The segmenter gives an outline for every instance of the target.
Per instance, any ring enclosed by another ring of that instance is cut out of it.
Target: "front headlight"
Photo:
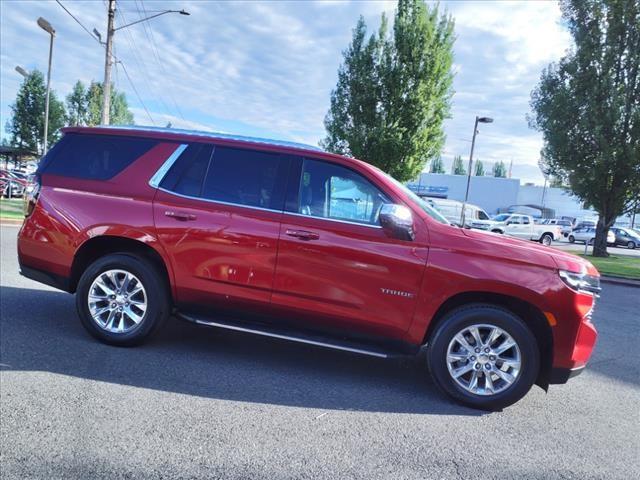
[[[571,272],[563,270],[559,270],[559,276],[568,287],[576,291],[589,293],[598,295],[601,290],[600,285],[600,280],[598,276],[590,275],[582,273]]]

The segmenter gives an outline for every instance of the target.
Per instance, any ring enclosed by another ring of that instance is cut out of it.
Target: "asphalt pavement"
[[[129,349],[105,346],[88,337],[77,319],[73,296],[19,277],[15,249],[17,227],[2,227],[0,268],[0,475],[1,479],[58,478],[382,479],[501,479],[505,478],[620,479],[640,478],[640,289],[606,284],[593,319],[601,334],[589,369],[566,385],[552,386],[548,394],[536,387],[519,403],[498,413],[485,413],[459,406],[440,394],[427,375],[423,357],[385,360],[190,325],[175,320],[147,345]]]

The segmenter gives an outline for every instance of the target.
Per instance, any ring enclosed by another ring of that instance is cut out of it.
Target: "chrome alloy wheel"
[[[88,295],[88,304],[90,313],[93,319],[100,328],[111,333],[127,333],[137,327],[143,319],[147,308],[147,296],[143,285],[136,276],[124,270],[108,270],[98,275],[91,285]]]
[[[516,342],[507,332],[500,328],[489,324],[477,324],[465,328],[456,334],[448,345],[447,354],[447,365],[449,373],[458,385],[468,392],[477,395],[492,395],[502,392],[511,386],[517,380],[521,367],[521,355],[519,347]]]

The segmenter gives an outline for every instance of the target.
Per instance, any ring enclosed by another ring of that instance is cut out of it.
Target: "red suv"
[[[521,399],[535,382],[546,389],[550,383],[562,383],[585,368],[597,336],[590,319],[599,286],[599,274],[588,261],[559,251],[493,234],[455,227],[401,184],[369,164],[299,144],[170,129],[102,128],[64,128],[65,135],[42,160],[26,204],[26,218],[19,234],[18,251],[22,275],[76,294],[77,311],[85,328],[98,339],[114,345],[139,345],[173,315],[197,323],[380,357],[415,353],[426,347],[428,366],[436,384],[458,401],[477,408],[499,409]]]

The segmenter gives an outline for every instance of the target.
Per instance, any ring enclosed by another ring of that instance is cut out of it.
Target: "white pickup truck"
[[[509,215],[503,214],[496,217],[496,221],[492,222],[487,230],[493,232],[507,235],[522,239],[525,239],[539,242],[547,246],[551,245],[552,241],[562,239],[562,230],[560,225],[535,224],[531,216],[520,214],[511,214]]]

